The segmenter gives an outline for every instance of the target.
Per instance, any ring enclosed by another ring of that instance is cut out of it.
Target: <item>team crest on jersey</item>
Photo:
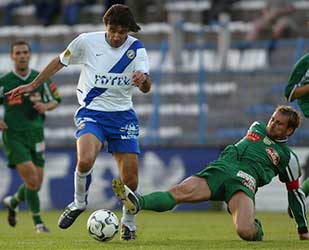
[[[127,52],[127,56],[129,59],[133,59],[135,56],[135,51],[131,49],[132,50],[128,50]]]
[[[246,137],[247,139],[255,142],[260,140],[260,136],[256,133],[251,131],[247,133]]]
[[[263,140],[264,144],[269,145],[273,144],[272,143],[272,141],[267,137],[266,136]]]
[[[64,54],[64,58],[69,58],[71,54],[70,50],[68,49],[67,49]]]
[[[266,147],[266,149],[265,149],[267,154],[271,161],[272,161],[273,165],[277,166],[280,160],[280,157],[278,153],[275,149],[270,147]]]

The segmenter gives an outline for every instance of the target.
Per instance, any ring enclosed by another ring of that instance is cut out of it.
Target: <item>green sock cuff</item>
[[[40,202],[37,190],[31,190],[27,188],[25,188],[25,199],[29,208],[34,215],[40,213]]]
[[[34,224],[35,225],[39,224],[43,224],[43,222],[41,218],[40,214],[33,214],[32,216]]]
[[[20,203],[21,202],[25,200],[25,188],[24,184],[21,184],[16,192],[13,196],[11,200],[11,206],[12,208],[16,208]]]
[[[177,202],[176,201],[170,192],[154,192],[147,195],[141,196],[137,198],[139,198],[140,208],[146,210],[151,210],[159,212],[167,211],[172,209],[176,206]]]
[[[262,239],[264,234],[262,229],[262,225],[260,221],[256,219],[255,220],[255,225],[257,229],[257,233],[255,237],[251,240],[256,241],[262,241]]]

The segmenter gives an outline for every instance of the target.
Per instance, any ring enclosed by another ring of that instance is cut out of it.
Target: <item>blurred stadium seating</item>
[[[235,5],[231,13],[231,22],[229,26],[232,44],[228,52],[225,70],[220,70],[217,58],[217,40],[220,27],[203,24],[203,19],[209,9],[209,1],[165,1],[165,12],[153,22],[149,16],[141,23],[142,31],[136,36],[142,40],[149,52],[152,78],[154,83],[151,94],[143,95],[136,91],[134,97],[135,108],[139,116],[141,125],[141,142],[145,145],[192,145],[221,146],[233,142],[246,132],[246,128],[256,119],[265,121],[275,106],[286,102],[283,96],[283,89],[291,67],[297,58],[308,51],[309,45],[308,41],[307,16],[309,5],[308,1],[295,1],[297,21],[302,35],[288,40],[272,41],[258,41],[248,47],[243,44],[243,36],[253,26],[250,22],[259,12],[264,5],[264,0],[241,1]],[[102,5],[82,9],[80,25],[67,26],[60,23],[46,27],[40,26],[33,17],[33,6],[29,5],[16,10],[14,14],[16,26],[0,26],[0,74],[11,69],[11,64],[8,52],[10,42],[16,39],[25,39],[30,42],[33,50],[32,68],[41,69],[54,56],[63,50],[72,39],[80,33],[105,29],[101,23]],[[78,78],[79,66],[69,67],[53,77],[59,88],[63,101],[59,108],[48,114],[46,134],[48,145],[55,146],[74,145],[74,130],[73,115],[78,105],[75,96],[75,88]],[[184,34],[184,47],[180,53],[183,64],[179,67],[174,65],[170,50],[169,37],[172,27],[167,21],[169,11],[178,11],[182,13],[181,27]],[[308,146],[309,136],[309,123],[305,122],[292,141],[293,145]],[[146,11],[154,11],[153,6]]]

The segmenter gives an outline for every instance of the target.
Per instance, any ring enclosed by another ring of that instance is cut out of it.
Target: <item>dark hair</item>
[[[26,45],[31,53],[31,49],[30,46],[26,41],[22,40],[18,40],[13,42],[12,41],[10,49],[10,53],[13,53],[14,47],[17,46],[22,45]]]
[[[136,22],[134,17],[128,6],[120,4],[116,4],[114,5],[113,5],[108,9],[103,17],[103,21],[105,25],[121,26],[122,27],[130,29],[128,30],[133,32],[137,32],[141,29],[140,27]]]
[[[301,117],[298,111],[293,108],[290,106],[285,105],[281,105],[276,108],[275,112],[279,112],[288,117],[289,118],[288,127],[288,128],[292,128],[294,130],[300,126],[301,122]]]

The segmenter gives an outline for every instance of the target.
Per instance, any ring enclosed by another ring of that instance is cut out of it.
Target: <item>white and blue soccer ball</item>
[[[105,209],[99,209],[101,210],[97,210],[90,215],[87,222],[87,229],[90,235],[95,239],[99,241],[103,241],[104,242],[112,240],[113,238],[117,233],[119,229],[119,221],[117,217],[112,211]]]

